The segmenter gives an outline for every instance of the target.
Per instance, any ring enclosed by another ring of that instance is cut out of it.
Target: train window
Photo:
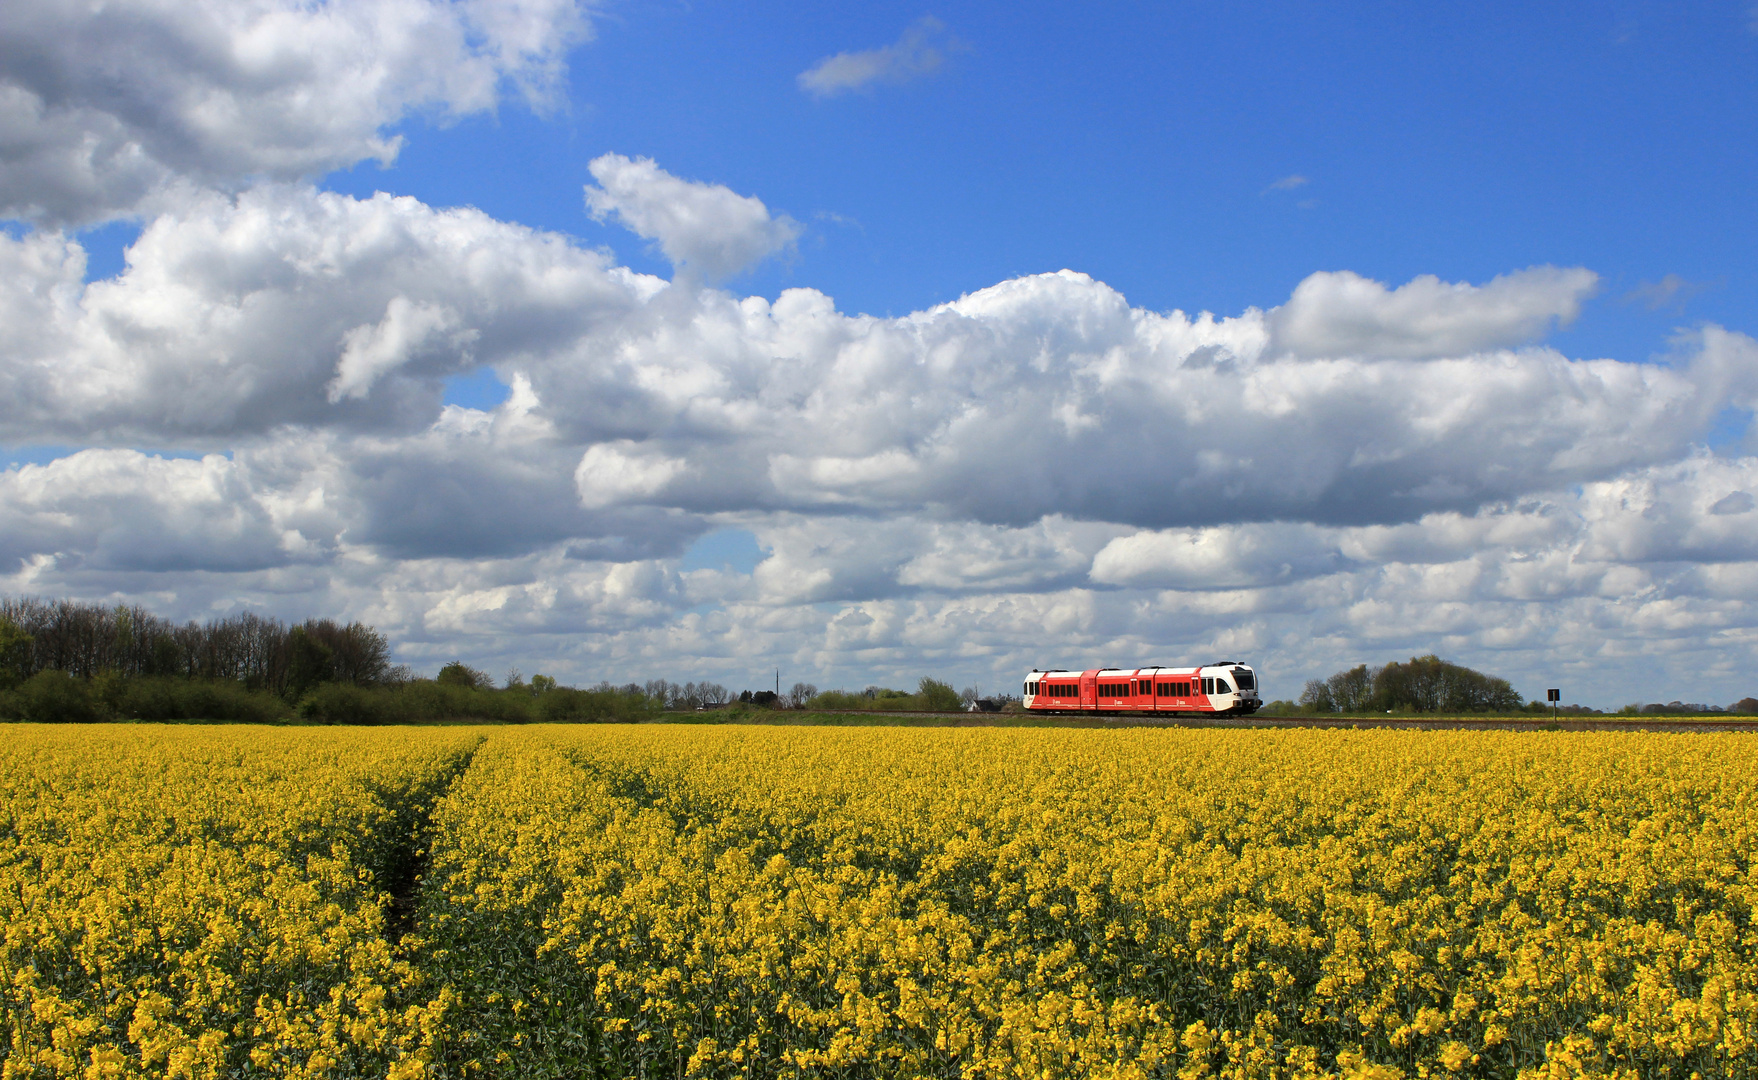
[[[1203,677],[1201,680],[1203,694],[1208,695],[1213,693],[1213,679],[1209,677]]]

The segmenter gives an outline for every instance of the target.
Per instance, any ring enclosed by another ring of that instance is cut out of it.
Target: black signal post
[[[1560,688],[1551,688],[1547,690],[1548,699],[1553,705],[1553,717],[1560,717]]]

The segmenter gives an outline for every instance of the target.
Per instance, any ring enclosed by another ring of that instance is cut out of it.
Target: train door
[[[1213,678],[1203,676],[1202,669],[1198,669],[1192,676],[1192,690],[1196,706],[1202,709],[1214,709],[1209,696],[1213,689]]]
[[[1080,683],[1080,708],[1097,708],[1097,670],[1083,673]]]

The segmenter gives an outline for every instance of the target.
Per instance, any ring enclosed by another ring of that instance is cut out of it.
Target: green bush
[[[536,699],[541,717],[545,722],[638,722],[655,718],[662,711],[646,695],[605,688],[586,690],[558,687]]]
[[[925,676],[919,683],[917,695],[922,704],[924,711],[949,712],[963,711],[965,705],[960,695],[951,685]]]
[[[417,719],[408,712],[408,702],[403,694],[391,689],[362,687],[347,683],[332,682],[316,685],[299,701],[298,716],[308,723],[331,725],[386,725]]]
[[[804,708],[809,711],[838,712],[854,711],[901,712],[964,712],[964,701],[951,685],[929,677],[920,680],[917,693],[907,694],[901,691],[872,687],[859,694],[838,690],[817,693],[805,703]]]
[[[106,674],[91,681],[91,692],[109,717],[120,720],[163,721],[194,720],[245,722],[270,724],[285,723],[292,719],[293,711],[284,700],[265,690],[252,690],[235,680],[191,680],[160,676],[127,679]]]
[[[839,690],[823,691],[812,697],[805,705],[807,710],[836,712],[843,711],[861,711],[873,708],[876,699],[867,698],[859,694]]]
[[[106,719],[100,703],[95,700],[88,684],[60,670],[50,669],[38,672],[5,696],[3,705],[9,719],[40,723],[84,723],[99,722]]]
[[[300,701],[299,715],[308,722],[324,724],[380,724],[413,723],[438,720],[472,720],[503,723],[524,723],[546,717],[553,710],[552,699],[566,699],[569,695],[587,693],[559,688],[534,697],[527,689],[499,690],[471,685],[465,682],[418,679],[395,687],[361,687],[340,683],[327,683],[314,688]]]
[[[493,682],[486,673],[470,667],[459,661],[452,661],[442,667],[434,681],[442,685],[470,689],[481,689],[491,687]]]

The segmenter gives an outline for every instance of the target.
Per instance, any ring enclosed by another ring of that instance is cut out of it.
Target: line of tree
[[[128,678],[160,677],[236,681],[247,688],[295,698],[324,681],[371,685],[408,676],[391,668],[388,641],[370,626],[317,618],[293,625],[249,612],[202,622],[174,623],[137,606],[121,605],[112,607],[61,600],[0,598],[0,684],[22,682],[42,671],[55,670],[86,681],[106,673]]]
[[[449,662],[431,679],[418,677],[405,666],[391,664],[389,642],[365,623],[315,619],[295,624],[251,613],[178,624],[135,605],[106,606],[75,601],[0,597],[0,719],[70,722],[138,719],[381,724],[456,719],[520,722],[638,721],[669,712],[715,711],[725,706],[832,711],[960,711],[979,699],[974,687],[960,692],[939,679],[923,678],[914,693],[874,686],[858,692],[821,691],[810,683],[797,683],[785,694],[747,690],[735,701],[727,687],[710,681],[676,683],[665,679],[574,688],[539,673],[528,680],[515,668],[502,683],[460,661]],[[984,703],[996,708],[1012,699],[1003,696]]]
[[[1363,665],[1337,672],[1328,678],[1307,681],[1299,704],[1312,712],[1366,713],[1387,711],[1458,714],[1520,711],[1523,707],[1521,696],[1507,680],[1445,661],[1432,654],[1373,668]]]
[[[904,712],[955,712],[965,710],[977,696],[973,688],[961,693],[948,683],[925,676],[920,680],[914,693],[875,686],[870,686],[859,692],[835,690],[821,692],[809,684],[797,684],[789,697],[791,707],[816,711],[839,712],[859,711]]]
[[[1685,703],[1677,700],[1667,703],[1633,703],[1625,706],[1619,710],[1619,715],[1665,715],[1672,716],[1725,714],[1744,715],[1758,715],[1758,698],[1748,696],[1726,707],[1697,703]]]

